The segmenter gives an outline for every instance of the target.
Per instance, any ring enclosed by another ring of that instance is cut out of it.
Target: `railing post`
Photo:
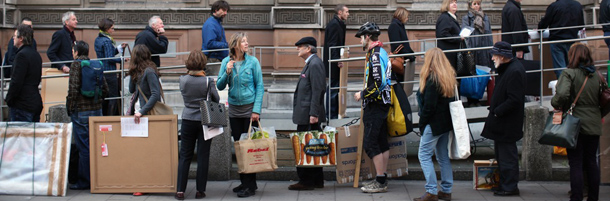
[[[543,89],[543,84],[544,82],[543,77],[544,79],[543,72],[544,74],[543,68],[544,70],[543,62],[544,58],[543,60],[544,51],[543,44],[544,36],[543,38],[544,30],[542,29],[538,31],[540,31],[540,43],[539,47],[540,67],[540,92],[539,105],[542,106],[543,96],[544,98]]]
[[[121,64],[121,68],[120,66],[121,72],[120,71],[121,85],[121,91],[120,89],[121,95],[120,101],[121,105],[120,110],[121,111],[120,115],[122,115],[126,114],[124,110],[124,104],[125,92],[124,88],[125,84],[124,82],[125,74],[124,69],[125,59],[123,55],[120,56]]]

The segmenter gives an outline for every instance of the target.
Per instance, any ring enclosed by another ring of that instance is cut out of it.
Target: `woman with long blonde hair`
[[[447,144],[448,144],[449,132],[453,130],[452,122],[448,104],[454,99],[456,86],[456,72],[440,48],[432,48],[426,52],[423,66],[420,73],[420,88],[417,93],[419,105],[419,126],[422,134],[421,137],[418,156],[426,181],[425,188],[426,192],[422,197],[413,199],[416,201],[445,200],[451,200],[451,193],[453,182],[452,168],[449,159]],[[437,180],[432,159],[434,152],[441,169],[441,189],[437,191]]]

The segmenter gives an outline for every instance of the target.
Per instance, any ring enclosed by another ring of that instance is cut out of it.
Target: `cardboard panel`
[[[121,116],[91,117],[89,121],[90,137],[91,192],[92,193],[130,193],[135,192],[158,193],[172,193],[176,191],[178,160],[177,115],[155,115],[148,116],[148,137],[143,138],[135,137],[121,137]],[[101,144],[105,141],[107,145],[108,156],[102,156]],[[105,132],[100,131],[100,125],[110,125],[113,130]]]

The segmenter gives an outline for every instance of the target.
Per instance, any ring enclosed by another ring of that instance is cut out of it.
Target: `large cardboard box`
[[[72,130],[72,124],[54,123],[5,122],[0,123],[0,148],[1,152],[0,161],[0,194],[42,195],[55,196],[65,196],[66,192],[70,146]]]
[[[69,80],[68,75],[57,69],[53,68],[43,69],[42,76],[61,75],[67,75],[64,77],[52,78],[46,79],[42,79],[41,84],[41,96],[44,106],[41,116],[41,121],[44,122],[46,121],[46,116],[48,113],[49,108],[55,105],[61,104],[65,104],[68,88]]]
[[[337,143],[336,156],[337,160],[336,171],[336,177],[337,183],[352,183],[354,180],[357,156],[357,145],[359,133],[359,125],[350,125],[352,126],[341,127],[337,128]],[[375,174],[375,170],[371,159],[363,151],[362,155],[359,181],[361,181],[374,178]]]
[[[493,187],[499,187],[499,171],[496,160],[475,160],[473,166],[473,189],[478,190],[485,190],[490,189]]]
[[[349,183],[354,181],[357,156],[357,146],[359,131],[359,125],[354,125],[347,127],[341,127],[337,128],[337,139],[338,143],[337,150],[337,164],[336,168],[337,180],[338,183]],[[390,147],[389,154],[390,154],[386,171],[388,178],[395,178],[404,176],[408,174],[408,164],[406,158],[407,154],[406,145],[406,136],[399,137],[390,137],[388,140]],[[369,179],[375,178],[376,172],[372,159],[370,159],[363,150],[362,155],[359,181],[363,181]]]
[[[156,193],[172,193],[176,191],[178,160],[178,140],[177,115],[152,115],[147,117],[148,121],[148,137],[121,137],[121,116],[92,117],[89,119],[90,139],[91,193],[131,193],[135,192]],[[107,144],[108,156],[102,156],[102,141]],[[101,131],[100,128],[107,128],[112,127],[106,131]]]

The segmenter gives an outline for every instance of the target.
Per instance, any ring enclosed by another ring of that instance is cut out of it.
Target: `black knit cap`
[[[317,47],[317,43],[315,38],[311,37],[303,37],[303,38],[296,42],[295,45],[295,46],[299,46],[303,44],[307,44],[311,45],[315,47]]]
[[[511,44],[507,42],[501,41],[496,43],[495,43],[492,49],[491,50],[491,54],[494,55],[500,55],[506,58],[510,58],[512,59],[513,57]]]

